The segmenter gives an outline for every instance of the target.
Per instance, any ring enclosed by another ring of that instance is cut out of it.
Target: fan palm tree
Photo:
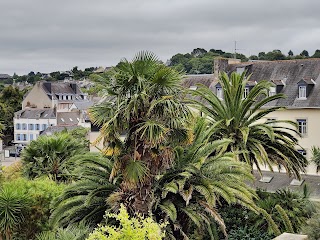
[[[65,227],[71,223],[84,222],[95,226],[102,221],[105,213],[110,207],[106,202],[107,197],[117,189],[118,185],[116,180],[112,183],[109,182],[109,178],[112,168],[112,161],[101,154],[95,153],[87,153],[83,155],[77,155],[69,160],[71,162],[76,166],[71,173],[75,181],[66,188],[60,197],[55,200],[53,205],[54,209],[50,220],[52,225]]]
[[[186,147],[177,147],[175,162],[172,167],[163,174],[158,176],[158,180],[155,193],[156,200],[154,205],[156,216],[163,218],[169,223],[167,231],[167,235],[179,239],[189,236],[194,231],[203,236],[210,236],[213,240],[212,224],[215,220],[219,225],[226,236],[227,235],[223,219],[217,211],[217,207],[222,200],[227,203],[231,204],[236,202],[256,212],[258,211],[253,201],[255,197],[254,190],[247,186],[245,182],[253,179],[247,164],[237,161],[232,153],[224,153],[231,141],[232,140],[225,139],[213,141],[209,141],[211,135],[215,130],[215,126],[208,126],[206,119],[200,118],[196,123],[194,133],[194,142]]]
[[[255,165],[261,173],[261,165],[267,166],[272,170],[272,165],[283,166],[289,174],[293,174],[300,178],[300,171],[304,172],[307,165],[307,159],[295,149],[298,144],[296,124],[290,121],[285,121],[275,120],[267,122],[262,119],[269,114],[281,108],[282,107],[266,107],[273,101],[284,97],[284,94],[277,94],[272,96],[268,96],[268,92],[273,83],[266,81],[260,81],[253,87],[244,99],[245,89],[250,77],[246,77],[245,72],[241,75],[233,72],[230,77],[224,72],[220,77],[220,82],[223,92],[224,100],[219,99],[209,88],[203,86],[191,92],[195,95],[201,97],[201,101],[197,101],[196,104],[200,111],[206,115],[212,124],[216,124],[215,130],[210,137],[212,141],[219,139],[227,138],[232,140],[229,150],[237,154],[239,160],[247,163],[251,166]]]
[[[22,152],[21,158],[23,166],[23,172],[28,178],[33,179],[42,176],[48,176],[56,181],[65,181],[69,179],[68,161],[67,160],[76,154],[80,154],[86,152],[87,146],[77,140],[67,133],[61,133],[50,136],[41,136],[36,140],[31,142]]]
[[[160,63],[154,54],[147,52],[139,52],[132,61],[124,60],[113,69],[106,81],[106,92],[104,101],[90,110],[90,116],[94,124],[101,126],[101,135],[97,141],[104,140],[104,149],[102,150],[105,154],[114,156],[115,162],[110,177],[110,181],[119,175],[123,179],[117,194],[118,204],[113,205],[119,207],[121,202],[128,208],[141,213],[147,213],[151,206],[152,198],[152,184],[155,175],[171,167],[173,160],[173,151],[172,144],[186,142],[189,136],[186,124],[190,116],[190,110],[183,101],[184,95],[180,83],[182,77],[180,73]],[[126,134],[122,143],[120,135]]]

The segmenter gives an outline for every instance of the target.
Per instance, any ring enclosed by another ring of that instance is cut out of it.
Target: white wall
[[[46,130],[42,128],[45,123],[46,124],[48,128],[50,125],[54,125],[53,126],[57,125],[57,119],[34,119],[18,118],[20,119],[14,118],[14,142],[26,144],[30,142],[31,134],[33,138],[32,140],[36,140],[39,135],[41,131]],[[25,134],[27,138],[26,140],[21,139],[19,140],[17,136],[19,134]],[[40,124],[40,130],[36,130],[36,124]],[[22,124],[26,124],[26,129],[22,129]],[[31,129],[30,128],[29,124],[33,124],[33,130]],[[20,129],[17,129],[17,124],[20,124]]]

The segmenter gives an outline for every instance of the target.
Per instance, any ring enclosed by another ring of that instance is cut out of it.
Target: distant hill
[[[208,51],[202,48],[195,48],[191,53],[187,53],[183,54],[179,53],[171,57],[171,58],[167,63],[168,65],[173,67],[180,71],[184,72],[187,74],[205,74],[212,73],[213,61],[214,57],[235,58],[234,53],[226,52],[222,50],[211,49]],[[320,58],[320,50],[316,50],[314,54],[310,57],[308,51],[304,50],[298,55],[294,55],[292,51],[290,50],[287,55],[283,54],[280,50],[274,50],[269,52],[260,52],[258,55],[246,56],[240,53],[236,53],[236,58],[241,60],[243,62],[250,60],[268,60],[266,61],[283,60],[300,59],[307,58]]]

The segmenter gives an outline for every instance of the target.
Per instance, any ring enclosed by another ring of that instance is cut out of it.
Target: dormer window
[[[303,100],[308,98],[308,97],[311,93],[316,83],[313,79],[308,79],[304,78],[306,79],[302,79],[297,83],[298,87],[298,99]]]
[[[241,75],[245,70],[245,67],[237,67],[236,71],[238,72],[236,73]]]
[[[247,98],[247,97],[249,93],[249,87],[245,87],[244,90],[243,94],[243,98]]]
[[[273,87],[273,86],[269,88],[269,96],[273,96],[276,95],[276,87]]]
[[[216,90],[216,95],[219,99],[223,99],[223,91],[221,87],[217,87]]]
[[[299,99],[306,99],[307,97],[307,87],[305,86],[299,86]]]

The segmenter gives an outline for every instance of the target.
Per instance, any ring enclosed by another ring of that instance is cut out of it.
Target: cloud
[[[97,0],[93,1],[85,0],[52,1],[46,0],[12,0],[0,2],[1,13],[0,18],[0,72],[12,74],[16,72],[20,74],[35,71],[47,72],[70,69],[74,66],[84,67],[114,65],[123,57],[130,59],[140,50],[153,50],[164,62],[178,52],[185,53],[197,47],[221,49],[232,52],[237,39],[239,51],[247,55],[256,54],[260,51],[269,51],[275,49],[280,49],[286,54],[291,48],[296,55],[306,48],[312,54],[318,48],[317,44],[320,34],[319,20],[320,16],[317,12],[320,6],[320,2],[315,0],[280,0],[276,1],[258,0],[231,0],[227,1],[217,0],[148,0]]]

